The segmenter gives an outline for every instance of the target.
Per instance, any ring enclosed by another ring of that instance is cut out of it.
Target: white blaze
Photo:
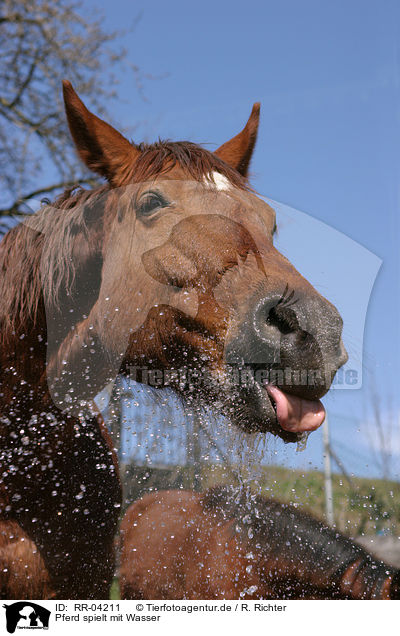
[[[208,175],[205,179],[205,183],[210,187],[215,188],[219,191],[226,191],[231,189],[231,184],[227,178],[223,175],[216,171],[213,171],[211,175]]]

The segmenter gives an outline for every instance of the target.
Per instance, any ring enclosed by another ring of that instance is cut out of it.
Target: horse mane
[[[0,266],[2,273],[0,280],[0,322],[3,330],[16,329],[25,324],[28,319],[35,321],[39,305],[44,294],[47,302],[57,306],[61,287],[68,294],[72,290],[75,274],[75,267],[72,257],[73,241],[79,231],[87,235],[89,231],[87,220],[90,216],[89,211],[103,207],[105,194],[109,186],[103,186],[91,191],[76,186],[67,190],[50,204],[45,204],[34,215],[26,214],[18,225],[10,230],[0,244]]]
[[[23,327],[30,318],[35,322],[40,302],[44,295],[48,304],[58,307],[61,290],[68,295],[72,291],[76,272],[72,256],[73,244],[77,233],[81,232],[89,241],[90,223],[88,219],[96,220],[103,212],[112,188],[107,184],[92,190],[86,190],[78,186],[69,189],[55,199],[53,203],[43,205],[34,215],[25,215],[22,222],[7,233],[0,245],[0,320],[3,333]],[[137,146],[141,153],[131,169],[130,183],[139,183],[167,173],[178,165],[189,178],[202,182],[205,177],[212,179],[213,172],[218,172],[224,176],[235,186],[241,189],[248,189],[247,181],[234,169],[211,152],[191,142],[159,141],[153,144],[141,144]]]
[[[286,561],[300,564],[307,570],[319,571],[337,587],[347,567],[356,562],[361,564],[366,579],[372,586],[376,580],[376,571],[377,563],[368,552],[340,533],[322,523],[306,512],[297,510],[294,506],[245,491],[225,486],[217,486],[203,493],[201,500],[202,509],[219,517],[222,521],[235,520],[235,527],[241,540],[249,549],[253,546],[262,551],[270,561],[284,557]],[[388,568],[382,563],[383,573]]]

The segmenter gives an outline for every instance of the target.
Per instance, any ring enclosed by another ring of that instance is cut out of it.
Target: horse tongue
[[[278,422],[283,429],[292,432],[299,433],[316,430],[323,422],[325,418],[325,408],[319,400],[314,401],[305,399],[285,393],[274,385],[266,384],[266,390],[273,399],[275,403]]]

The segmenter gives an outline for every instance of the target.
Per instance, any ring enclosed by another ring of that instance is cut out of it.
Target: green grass
[[[110,600],[120,600],[120,592],[118,580],[115,576],[114,578],[111,586],[110,593]]]

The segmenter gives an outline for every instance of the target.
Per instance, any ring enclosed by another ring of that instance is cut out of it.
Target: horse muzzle
[[[292,292],[285,295],[271,293],[258,300],[242,322],[225,348],[225,361],[232,371],[236,368],[236,377],[239,388],[236,392],[241,395],[241,412],[244,416],[239,424],[247,430],[271,431],[287,441],[294,441],[299,435],[317,429],[324,421],[325,411],[320,399],[329,389],[337,370],[346,362],[348,357],[342,341],[342,319],[334,306],[317,294],[308,295]],[[247,385],[242,382],[240,378],[245,378]]]

